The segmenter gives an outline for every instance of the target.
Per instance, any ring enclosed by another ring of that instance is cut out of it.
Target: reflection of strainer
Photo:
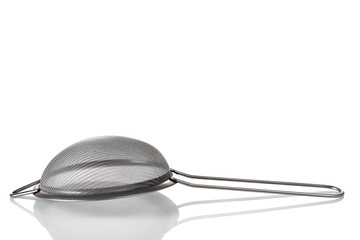
[[[161,153],[154,147],[144,142],[130,138],[113,136],[107,136],[105,137],[97,137],[83,140],[70,146],[58,154],[48,165],[45,169],[40,180],[36,181],[14,191],[10,196],[14,197],[31,193],[38,197],[48,198],[71,199],[96,199],[129,195],[157,190],[179,183],[194,187],[233,190],[261,192],[322,197],[341,197],[344,193],[342,190],[336,187],[328,185],[287,182],[256,180],[191,175],[170,168]],[[224,186],[196,184],[187,182],[173,177],[173,173],[190,178],[212,180],[269,184],[324,188],[335,190],[337,193],[327,193],[299,192]],[[25,191],[28,187],[36,186],[31,190]]]
[[[249,197],[243,198],[213,199],[193,201],[180,204],[176,204],[169,198],[158,192],[152,192],[147,194],[134,195],[130,197],[111,199],[100,201],[85,200],[79,201],[50,201],[47,199],[36,198],[32,210],[30,207],[32,201],[26,201],[30,199],[20,199],[23,201],[10,200],[14,205],[37,219],[48,232],[54,240],[84,239],[89,240],[94,240],[103,239],[110,240],[114,239],[139,240],[149,239],[154,240],[161,240],[167,232],[171,231],[174,227],[194,221],[205,219],[224,218],[232,216],[238,216],[291,209],[303,208],[339,202],[342,198],[327,200],[311,199],[295,200],[285,195],[278,195],[268,194],[264,196]],[[239,217],[237,221],[242,228],[246,228],[246,218]],[[228,211],[227,204],[243,203]],[[261,202],[261,207],[254,207],[250,202]],[[205,214],[201,214],[202,205],[208,210]],[[247,229],[251,232],[251,227]]]

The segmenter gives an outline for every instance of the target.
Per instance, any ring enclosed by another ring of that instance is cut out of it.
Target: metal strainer
[[[104,136],[91,138],[75,143],[62,151],[52,159],[42,174],[41,179],[16,190],[9,196],[14,197],[33,193],[36,197],[63,199],[98,199],[122,196],[147,192],[161,189],[180,183],[193,187],[233,190],[261,192],[308,196],[327,197],[331,197],[336,198],[341,196],[345,193],[339,188],[329,185],[287,182],[245,179],[217,177],[191,175],[170,168],[167,162],[161,153],[154,147],[144,142],[130,138],[115,136]],[[225,181],[242,182],[265,184],[288,185],[294,186],[324,188],[337,191],[333,193],[303,192],[286,191],[225,186],[196,184],[172,177],[174,173],[188,178]],[[35,187],[31,190],[25,190],[31,187]]]

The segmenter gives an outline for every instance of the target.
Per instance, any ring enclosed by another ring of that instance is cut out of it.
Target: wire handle
[[[183,184],[191,187],[202,188],[219,189],[226,190],[247,191],[254,192],[271,193],[280,194],[295,195],[306,196],[321,197],[336,198],[344,196],[344,191],[337,187],[329,185],[319,184],[302,183],[292,182],[277,181],[259,180],[248,179],[230,178],[220,177],[204,176],[188,174],[174,169],[169,170],[174,173],[188,178],[210,180],[224,181],[241,182],[253,183],[264,184],[285,185],[292,186],[308,187],[319,188],[323,188],[335,190],[337,192],[336,194],[316,193],[307,192],[287,191],[280,190],[262,189],[253,188],[237,187],[224,186],[214,185],[208,185],[192,183],[172,177],[170,179],[175,182]]]

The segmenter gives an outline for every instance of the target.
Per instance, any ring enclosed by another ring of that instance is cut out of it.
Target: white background
[[[222,239],[290,239],[320,239],[359,238],[358,227],[360,194],[358,169],[360,134],[360,70],[360,7],[358,1],[134,1],[73,1],[1,1],[0,6],[0,19],[1,189],[1,239]],[[154,194],[114,200],[82,203],[66,203],[36,200],[32,197],[11,202],[8,194],[16,188],[38,179],[49,161],[64,148],[77,141],[97,135],[117,135],[135,138],[148,142],[160,150],[173,168],[196,174],[334,184],[345,189],[346,194],[343,200],[326,204],[330,200],[307,197],[278,197],[268,194],[195,189],[177,185]],[[194,201],[220,200],[234,199],[229,201],[194,205]],[[16,203],[34,213],[27,214]],[[187,218],[194,219],[182,224],[176,223]],[[178,207],[190,202],[192,206]]]

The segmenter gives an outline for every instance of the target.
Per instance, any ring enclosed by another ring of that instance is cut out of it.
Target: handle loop
[[[17,197],[29,194],[38,192],[39,191],[41,190],[39,188],[35,188],[31,190],[25,191],[23,191],[33,186],[35,186],[40,183],[40,180],[37,180],[18,189],[17,189],[10,194],[10,197]]]

